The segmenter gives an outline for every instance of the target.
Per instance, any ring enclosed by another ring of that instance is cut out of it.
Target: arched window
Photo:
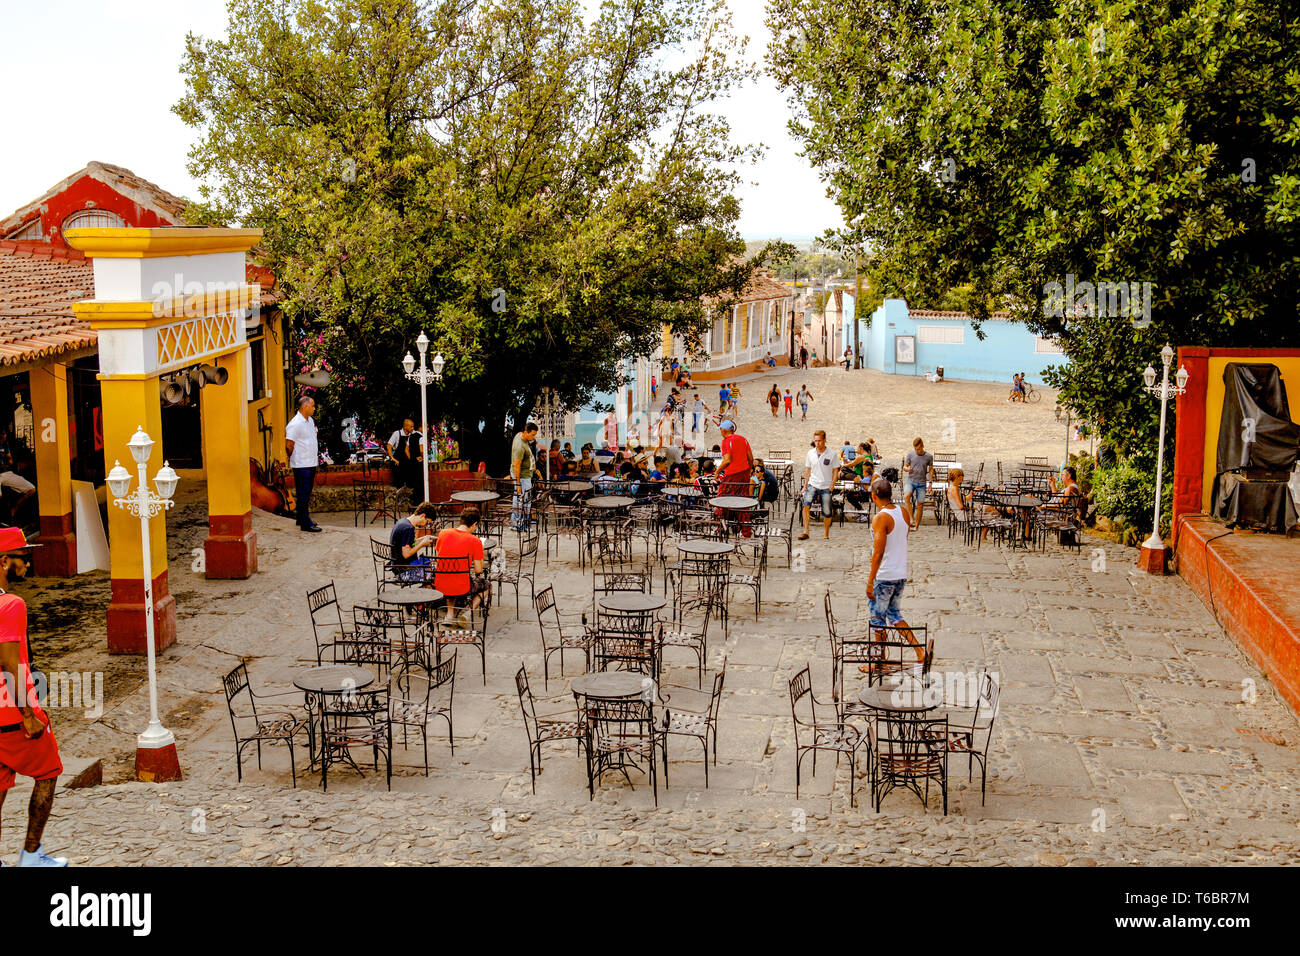
[[[93,208],[76,211],[65,218],[61,227],[64,232],[73,228],[115,228],[124,226],[124,222],[121,217],[111,211]]]

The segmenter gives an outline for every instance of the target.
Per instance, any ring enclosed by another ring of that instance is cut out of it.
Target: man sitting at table
[[[434,545],[435,538],[430,534],[417,534],[426,530],[436,519],[436,507],[428,502],[422,502],[409,516],[396,521],[390,534],[391,564],[399,581],[405,584],[425,585],[429,583],[429,558],[420,552]]]
[[[438,562],[433,586],[444,595],[448,613],[447,621],[452,621],[459,601],[468,598],[468,607],[476,607],[481,603],[483,593],[488,587],[484,573],[485,561],[483,542],[474,532],[481,518],[479,510],[471,506],[462,511],[458,527],[445,529],[437,537],[435,549]]]

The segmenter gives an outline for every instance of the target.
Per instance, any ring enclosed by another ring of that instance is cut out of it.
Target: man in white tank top
[[[892,483],[879,476],[872,484],[871,493],[877,512],[872,521],[873,553],[866,594],[870,601],[870,626],[874,629],[892,625],[913,644],[919,660],[924,661],[925,651],[915,639],[901,612],[901,600],[907,576],[907,545],[912,523],[912,514],[906,500],[898,507],[892,503]],[[883,639],[885,631],[873,631],[877,639]]]

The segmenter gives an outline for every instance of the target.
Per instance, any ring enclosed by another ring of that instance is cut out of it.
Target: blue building
[[[866,367],[894,374],[924,375],[942,366],[945,378],[985,381],[1009,382],[1014,374],[1024,372],[1029,383],[1044,385],[1042,373],[1048,366],[1068,364],[1068,359],[1053,340],[1036,335],[1008,313],[995,313],[982,323],[983,340],[977,336],[969,315],[962,312],[910,310],[904,299],[887,299],[859,329]],[[852,346],[853,326],[851,317],[844,323],[841,349]]]

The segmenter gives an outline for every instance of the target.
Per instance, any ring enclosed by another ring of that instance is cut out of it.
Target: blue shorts
[[[913,509],[926,498],[926,485],[922,483],[918,485],[913,484],[909,481],[905,481],[904,486],[904,501],[909,502]]]
[[[893,581],[876,581],[874,587],[874,596],[870,602],[870,627],[883,627],[889,625],[896,625],[903,621],[901,613],[901,601],[906,578]]]
[[[832,511],[832,493],[831,489],[817,489],[809,485],[805,488],[802,499],[803,506],[810,507],[819,494],[821,498],[821,507],[824,516],[829,517]]]

